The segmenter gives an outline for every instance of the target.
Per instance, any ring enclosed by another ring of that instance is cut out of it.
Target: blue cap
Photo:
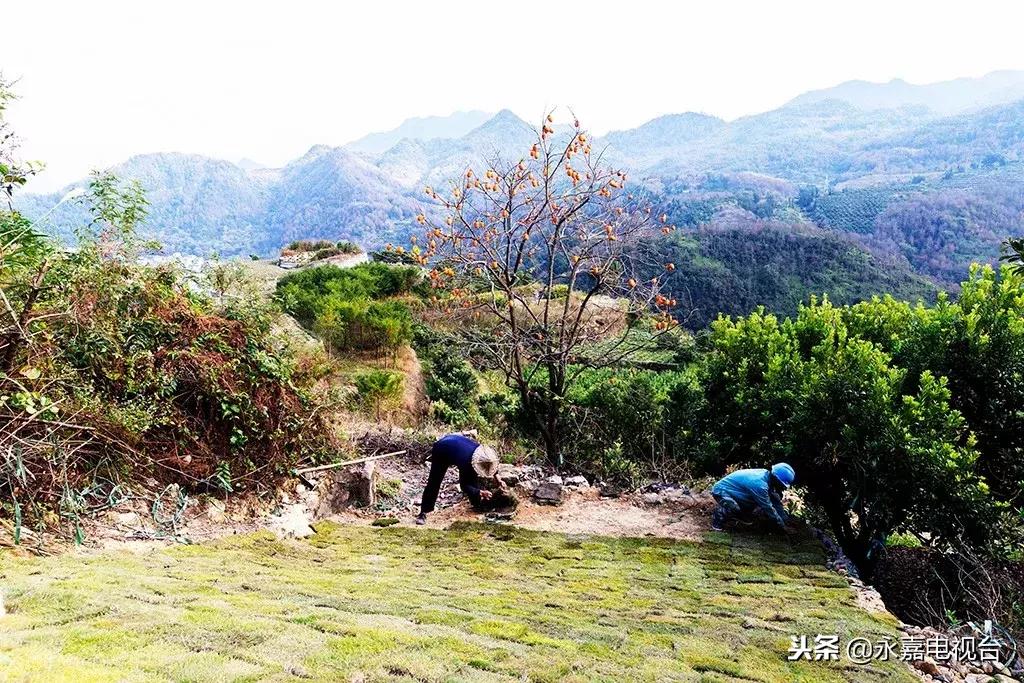
[[[786,463],[777,463],[771,467],[771,473],[785,488],[789,488],[795,479],[795,471],[792,466]]]

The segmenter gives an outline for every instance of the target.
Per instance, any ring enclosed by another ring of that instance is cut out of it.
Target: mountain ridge
[[[404,138],[423,139],[447,139],[460,137],[493,116],[488,112],[474,110],[470,111],[458,111],[446,116],[434,116],[414,117],[407,119],[394,129],[370,133],[347,144],[348,148],[373,155],[381,154]]]
[[[877,291],[870,286],[884,271],[893,273],[886,281],[908,296],[931,282],[935,289],[955,289],[971,261],[996,262],[1001,239],[1024,233],[1024,98],[945,117],[918,103],[868,111],[840,98],[795,99],[774,110],[729,121],[694,112],[659,116],[637,127],[594,138],[594,147],[608,165],[624,169],[692,240],[678,247],[680,259],[697,258],[696,270],[683,269],[711,312],[723,298],[788,305],[816,287],[832,287],[852,298]],[[143,234],[161,240],[167,251],[200,255],[270,255],[293,238],[354,239],[368,249],[405,241],[418,230],[415,218],[423,206],[422,185],[441,187],[471,168],[482,169],[496,153],[514,161],[526,155],[535,135],[529,124],[505,108],[455,138],[402,137],[376,156],[349,146],[312,145],[302,156],[279,168],[251,167],[193,154],[137,154],[113,169],[119,176],[139,179],[152,203]],[[72,244],[74,227],[89,223],[84,206],[76,200],[57,204],[70,188],[84,186],[84,180],[47,195],[18,194],[16,204],[29,218],[42,219],[41,227]],[[796,279],[791,272],[794,261],[770,256],[782,248],[798,248],[814,256]],[[726,246],[760,257],[725,257]],[[555,140],[573,129],[557,124]]]
[[[897,77],[887,82],[874,82],[863,80],[850,80],[828,88],[810,91],[790,100],[787,104],[802,103],[831,99],[843,100],[863,109],[888,109],[911,105],[925,106],[938,115],[950,115],[1007,103],[1014,100],[1024,98],[1024,71],[1002,70],[991,72],[980,77],[965,77],[923,84],[913,84]]]

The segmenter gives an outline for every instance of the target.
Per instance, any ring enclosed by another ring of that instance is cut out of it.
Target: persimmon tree
[[[645,243],[658,233],[674,230],[636,194],[628,192],[626,172],[606,166],[579,121],[556,132],[550,113],[536,132],[536,140],[520,159],[491,158],[482,170],[468,168],[444,190],[424,189],[432,205],[416,218],[427,230],[422,242],[413,238],[412,254],[424,265],[429,265],[436,309],[449,318],[471,351],[502,371],[508,385],[518,393],[525,413],[535,421],[549,459],[561,465],[562,408],[567,391],[586,369],[613,365],[650,346],[656,336],[678,324],[671,314],[675,301],[659,293],[659,276],[641,281],[640,272],[651,273],[652,266],[673,271],[674,265],[645,263]]]

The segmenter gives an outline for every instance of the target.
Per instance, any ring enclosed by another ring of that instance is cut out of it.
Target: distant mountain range
[[[731,121],[693,112],[661,116],[634,129],[610,132],[594,142],[609,163],[628,169],[690,233],[673,247],[707,267],[701,272],[680,268],[679,285],[704,312],[742,312],[757,300],[786,308],[826,285],[848,299],[891,290],[910,296],[956,287],[971,260],[994,261],[1000,240],[1024,230],[1024,72],[996,72],[984,77],[923,85],[853,81],[797,97],[779,109]],[[146,229],[174,253],[269,254],[290,240],[303,237],[356,240],[371,249],[414,233],[422,185],[438,186],[496,155],[515,158],[525,154],[534,139],[533,127],[506,109],[497,113],[470,112],[408,120],[394,130],[371,134],[344,147],[317,146],[281,169],[268,169],[253,161],[235,163],[186,154],[137,155],[113,169],[120,176],[140,180],[152,204]],[[82,181],[51,195],[20,195],[18,208],[69,241],[74,227],[85,221],[84,208],[75,202],[56,203]],[[815,256],[800,263],[767,255],[796,243]],[[730,295],[714,294],[714,271],[729,275]]]
[[[922,107],[937,115],[949,115],[967,112],[1024,98],[1024,71],[998,71],[981,78],[963,78],[923,85],[913,85],[901,79],[894,79],[886,83],[874,83],[858,80],[845,82],[835,87],[807,92],[792,100],[789,104],[807,104],[830,100],[841,100],[863,110],[892,109],[908,107]]]
[[[427,140],[460,138],[493,117],[493,113],[479,111],[455,112],[448,116],[419,117],[408,119],[396,128],[390,131],[371,133],[347,145],[349,149],[374,155],[383,153],[405,139]]]

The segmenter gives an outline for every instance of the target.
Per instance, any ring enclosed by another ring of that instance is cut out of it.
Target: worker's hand
[[[491,501],[493,494],[490,490],[480,490],[480,496],[481,500],[486,501]]]

